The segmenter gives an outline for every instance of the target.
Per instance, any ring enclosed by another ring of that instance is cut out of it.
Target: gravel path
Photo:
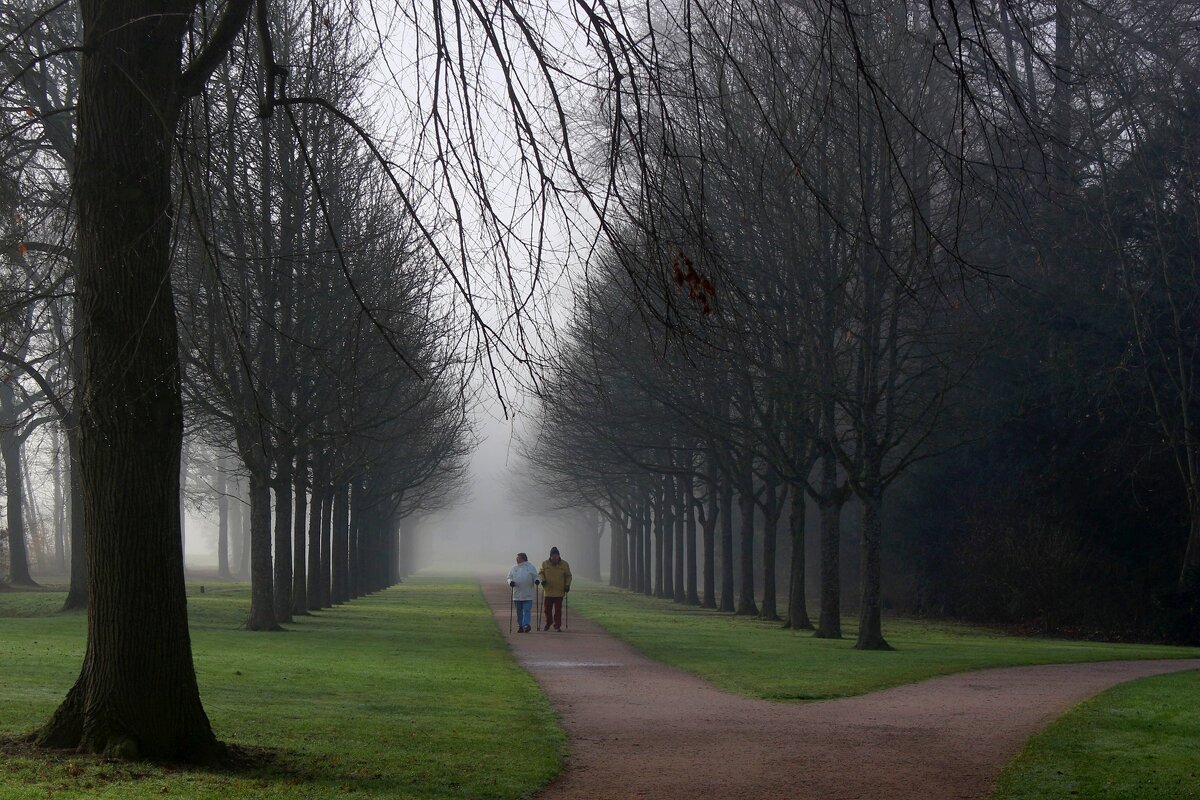
[[[1135,678],[1200,667],[1200,660],[1132,661],[994,669],[944,677],[852,698],[799,705],[771,703],[722,692],[700,679],[647,658],[579,614],[571,614],[569,631],[508,635],[508,595],[502,581],[484,592],[520,663],[536,678],[561,716],[570,741],[566,770],[539,796],[557,798],[811,798],[815,800],[987,798],[1001,770],[1032,734],[1076,703],[1114,685]]]

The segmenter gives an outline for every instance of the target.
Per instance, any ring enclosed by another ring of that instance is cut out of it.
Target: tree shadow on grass
[[[32,736],[0,737],[0,763],[4,764],[0,785],[15,777],[31,782],[51,785],[53,791],[96,791],[115,784],[138,782],[160,783],[165,793],[172,777],[209,778],[219,781],[231,779],[297,785],[317,782],[329,778],[312,770],[303,754],[262,746],[227,744],[227,758],[223,764],[212,766],[199,766],[186,763],[118,760],[98,755],[79,753],[73,750],[42,747],[35,744]]]

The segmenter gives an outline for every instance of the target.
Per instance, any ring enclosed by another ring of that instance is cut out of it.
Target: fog
[[[564,559],[590,570],[596,560],[594,545],[584,546],[588,533],[577,512],[539,513],[521,475],[518,440],[524,429],[521,417],[506,420],[493,402],[476,409],[479,443],[472,455],[469,472],[462,492],[448,508],[403,520],[403,535],[415,537],[415,568],[438,572],[498,574],[502,576],[513,562],[517,552],[526,552],[535,565],[546,558],[551,546],[558,546]],[[197,576],[217,570],[217,522],[210,465],[192,462],[189,478],[189,505],[185,520],[185,560],[188,571]],[[238,573],[237,533],[231,530],[231,568]],[[231,503],[246,503],[231,495]]]

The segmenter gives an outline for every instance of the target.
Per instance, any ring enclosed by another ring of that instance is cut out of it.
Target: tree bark
[[[278,623],[290,622],[292,617],[292,505],[292,463],[290,457],[282,457],[279,461],[274,484],[275,508],[274,531],[274,568],[273,583],[275,616]]]
[[[62,610],[76,610],[88,608],[88,586],[84,510],[82,482],[79,461],[79,448],[77,419],[73,415],[65,426],[69,457],[70,501],[69,505],[70,517],[70,584]]]
[[[789,514],[789,526],[791,537],[792,554],[790,566],[790,581],[787,622],[786,627],[796,630],[812,630],[813,626],[807,612],[806,593],[806,507],[805,490],[803,485],[792,485],[791,490],[791,504]]]
[[[759,612],[755,596],[755,581],[753,564],[754,522],[756,503],[752,488],[742,485],[739,490],[740,526],[740,581],[738,605],[736,611],[738,615],[758,616]]]
[[[250,509],[250,529],[249,533],[250,549],[251,606],[245,628],[255,631],[281,631],[275,614],[271,544],[271,504],[269,475],[263,463],[247,464],[249,475]]]
[[[861,598],[859,629],[855,650],[889,650],[894,649],[883,639],[881,625],[881,575],[880,566],[882,490],[876,487],[868,487],[860,496],[862,503],[862,519]]]
[[[306,518],[308,510],[306,501],[307,481],[307,462],[302,454],[298,460],[295,476],[294,490],[293,571],[292,598],[292,616],[308,615],[309,611],[306,552]]]
[[[840,541],[841,513],[844,500],[837,484],[835,455],[827,451],[821,457],[821,475],[818,502],[820,515],[821,565],[821,601],[818,626],[815,636],[819,638],[842,639],[840,600]]]
[[[335,486],[333,501],[333,517],[331,563],[331,603],[342,604],[349,600],[348,588],[349,570],[348,566],[349,548],[349,502],[350,498],[349,487],[345,482]]]
[[[229,559],[229,508],[228,485],[225,468],[223,470],[223,459],[218,459],[216,470],[216,484],[218,515],[218,539],[217,543],[218,561],[218,577],[223,580],[232,580]]]
[[[763,543],[763,592],[760,616],[764,619],[775,621],[779,619],[777,607],[776,572],[778,523],[782,512],[782,499],[779,495],[779,485],[771,480],[765,489],[765,501]]]
[[[24,475],[22,461],[22,440],[18,430],[7,423],[0,426],[0,449],[5,469],[6,507],[9,548],[9,582],[11,586],[30,587],[37,586],[30,573],[26,540]],[[1,405],[6,413],[12,412],[12,424],[16,422],[14,393],[10,384],[2,383],[0,389],[4,401]]]
[[[171,190],[170,165],[179,106],[181,42],[188,19],[187,7],[135,0],[81,0],[83,26],[74,189],[77,200],[79,257],[77,334],[83,347],[80,395],[80,454],[89,581],[88,639],[80,677],[38,737],[40,744],[120,757],[213,761],[223,756],[200,701],[190,647],[179,523],[180,501],[179,470],[183,431],[178,342],[170,279]]]
[[[721,551],[721,595],[719,611],[732,612],[736,610],[734,594],[734,563],[733,522],[734,490],[731,481],[726,478],[721,481],[720,499]]]

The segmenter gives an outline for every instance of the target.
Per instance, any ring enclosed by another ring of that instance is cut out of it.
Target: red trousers
[[[554,629],[560,629],[562,620],[563,597],[553,597],[545,596],[544,601],[545,625],[553,624]]]

